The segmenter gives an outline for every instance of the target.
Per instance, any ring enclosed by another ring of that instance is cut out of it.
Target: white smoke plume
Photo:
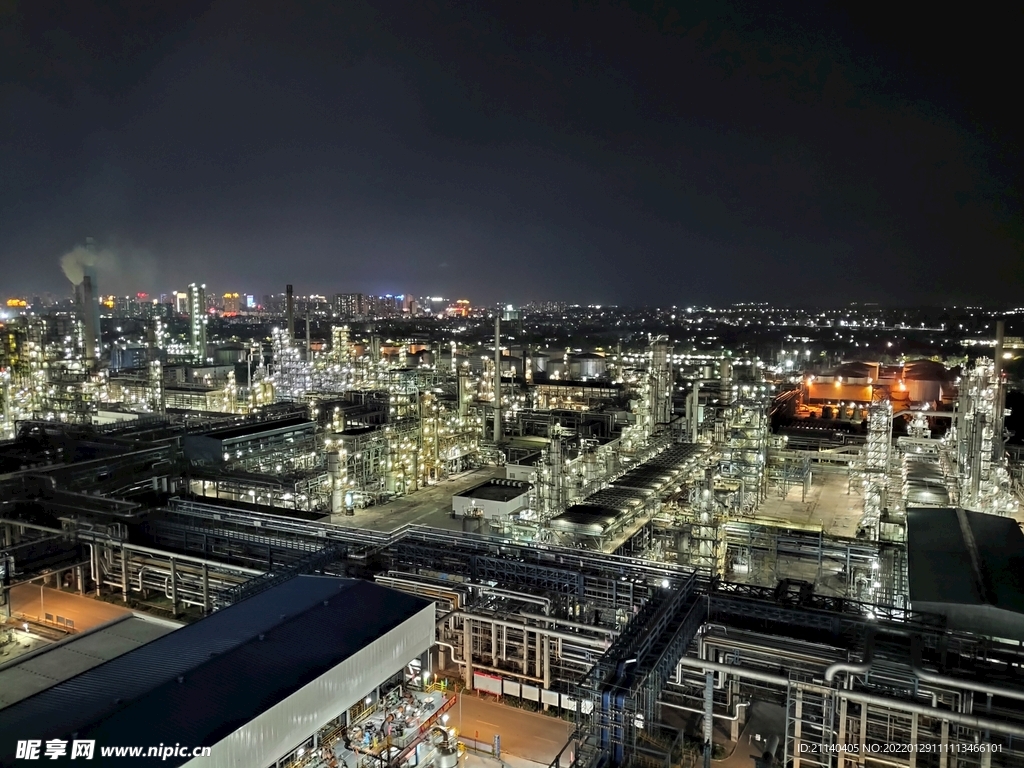
[[[61,267],[65,275],[75,286],[82,283],[86,267],[92,267],[97,271],[113,271],[117,265],[117,260],[113,253],[105,250],[95,251],[82,246],[76,246],[73,250],[63,255],[60,260]]]
[[[66,277],[75,285],[80,285],[83,281],[85,269],[91,267],[104,293],[133,293],[152,290],[161,284],[160,266],[155,256],[146,248],[138,247],[130,242],[115,239],[104,248],[77,246],[60,258],[60,265]]]

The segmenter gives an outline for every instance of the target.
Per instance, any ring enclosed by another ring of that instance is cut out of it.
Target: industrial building
[[[452,511],[454,516],[473,517],[482,517],[487,519],[506,520],[528,508],[530,485],[520,481],[504,479],[492,479],[484,483],[453,495],[452,500]]]
[[[193,623],[6,707],[44,735],[61,733],[48,706],[87,679],[103,699],[84,697],[76,729],[109,737],[132,729],[140,713],[198,711],[183,733],[214,748],[210,759],[305,768],[322,745],[360,741],[382,766],[404,765],[418,748],[452,751],[461,734],[433,732],[432,716],[453,700],[421,680],[427,669],[504,700],[571,719],[574,733],[557,760],[581,768],[634,765],[710,765],[715,739],[736,742],[753,710],[774,712],[780,765],[850,768],[883,744],[915,743],[927,750],[886,757],[886,766],[951,766],[954,745],[992,744],[1000,750],[957,752],[957,768],[1024,765],[1024,687],[1019,679],[1022,605],[1015,576],[1024,553],[1019,527],[1020,475],[1005,451],[1005,383],[1000,353],[951,368],[932,362],[841,361],[828,369],[771,376],[757,356],[677,347],[668,336],[646,336],[626,349],[542,353],[501,330],[501,311],[483,319],[486,339],[421,339],[335,324],[316,340],[309,321],[296,328],[292,295],[288,314],[252,355],[233,359],[239,369],[186,400],[159,367],[122,379],[78,363],[50,366],[59,353],[43,329],[18,328],[8,386],[14,425],[0,449],[0,561],[5,577],[0,610],[41,630],[57,630],[43,617],[16,616],[8,597],[13,586],[45,582]],[[230,720],[211,691],[237,669],[271,669],[280,689],[240,672],[232,694],[252,705]],[[377,737],[390,709],[366,713],[398,685],[415,713],[390,743]],[[418,498],[442,499],[385,532],[365,523]],[[376,648],[388,663],[331,676]],[[785,407],[802,417],[773,433],[772,418]],[[467,532],[453,516],[478,518],[477,532]],[[302,696],[309,686],[321,691],[313,705]],[[295,727],[271,727],[282,714]]]
[[[319,747],[315,736],[330,725],[347,726],[348,711],[404,670],[411,661],[421,665],[434,641],[434,604],[367,582],[301,574],[190,625],[163,636],[0,710],[0,730],[4,764],[14,763],[13,745],[23,738],[92,740],[100,744],[183,744],[210,747],[208,754],[191,759],[175,756],[162,761],[171,765],[224,766],[251,765],[273,766],[289,761],[294,754]],[[305,642],[315,633],[332,638],[330,642]],[[378,606],[372,616],[365,613],[366,604]]]

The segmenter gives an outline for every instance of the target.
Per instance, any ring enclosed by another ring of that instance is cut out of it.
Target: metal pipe
[[[503,626],[521,630],[525,633],[533,632],[546,636],[560,638],[567,641],[605,650],[609,647],[609,641],[568,633],[560,632],[546,628],[542,628],[481,615],[460,610],[451,612],[438,620],[435,624],[439,625],[451,619],[461,616],[467,620],[493,623]]]
[[[714,713],[713,717],[719,719],[729,721],[737,721],[740,716],[740,709],[749,706],[751,702],[737,702],[735,706],[736,711],[734,715],[730,715]],[[704,715],[704,710],[686,707],[668,702],[659,699],[658,702],[660,705],[665,706],[683,711]]]
[[[826,669],[825,676],[825,680],[831,683],[838,672],[845,672],[849,674],[867,674],[870,670],[873,664],[874,635],[869,633],[864,659],[861,663],[856,664],[848,662],[838,662],[831,665]]]
[[[968,690],[1024,701],[1024,691],[1006,688],[986,683],[971,681],[928,672],[922,669],[915,663],[912,667],[912,672],[921,681],[943,686]]]
[[[555,625],[560,625],[578,629],[594,631],[604,633],[614,637],[620,634],[620,630],[577,622],[566,619],[549,616],[545,616],[521,611],[519,615],[525,618],[550,622]]]
[[[1024,726],[937,708],[890,698],[846,690],[835,691],[832,687],[794,681],[782,676],[738,666],[682,657],[677,665],[705,671],[720,670],[740,677],[785,687],[791,686],[797,689],[812,692],[818,694],[835,692],[840,697],[861,703],[919,714],[928,717],[953,722],[979,730],[990,730],[1024,739]]]
[[[173,558],[181,561],[198,564],[204,564],[225,571],[254,576],[264,575],[264,571],[247,568],[187,555],[169,553],[165,551],[133,544],[119,543],[118,545],[124,550],[152,555],[162,558],[169,559]]]
[[[537,604],[544,606],[546,610],[550,611],[550,606],[551,602],[549,598],[535,596],[530,594],[497,588],[489,587],[479,588],[481,595],[490,595],[498,597],[513,598]],[[545,615],[543,618],[549,618]]]
[[[462,595],[452,590],[448,590],[440,586],[418,581],[398,578],[393,576],[377,575],[373,580],[386,586],[393,586],[396,584],[407,585],[421,590],[429,595],[432,592],[448,598],[452,604],[455,611],[461,609],[461,599]]]

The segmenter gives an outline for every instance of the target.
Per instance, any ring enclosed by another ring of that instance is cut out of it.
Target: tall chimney
[[[294,339],[294,301],[293,286],[289,283],[286,287],[286,303],[287,325],[289,343]]]
[[[994,376],[997,382],[1001,379],[1002,368],[1003,352],[1004,344],[1005,324],[1005,320],[996,320],[996,333],[994,355]]]
[[[500,340],[501,312],[500,307],[496,312],[495,319],[494,396],[494,439],[495,443],[499,443],[502,437],[501,418],[501,353]]]
[[[996,334],[994,354],[994,377],[996,389],[993,411],[993,460],[1002,461],[1004,450],[1004,440],[1005,400],[1006,394],[1002,379],[1004,345],[1005,321],[1001,319],[996,322]]]
[[[82,304],[81,308],[82,312],[85,341],[85,355],[88,366],[94,365],[96,358],[96,344],[98,333],[96,318],[97,313],[94,307],[96,300],[94,293],[93,279],[90,274],[85,274],[83,279],[81,292]]]

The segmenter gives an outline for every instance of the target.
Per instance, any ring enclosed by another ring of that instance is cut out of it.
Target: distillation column
[[[672,349],[667,336],[659,336],[653,340],[650,346],[650,364],[648,390],[649,394],[650,434],[654,433],[658,427],[666,425],[670,422],[672,415],[672,393],[673,375],[671,361],[671,353]]]
[[[495,313],[495,340],[494,363],[494,378],[493,382],[494,396],[494,422],[493,431],[495,444],[500,443],[502,439],[501,408],[501,357],[500,334],[500,310]]]

